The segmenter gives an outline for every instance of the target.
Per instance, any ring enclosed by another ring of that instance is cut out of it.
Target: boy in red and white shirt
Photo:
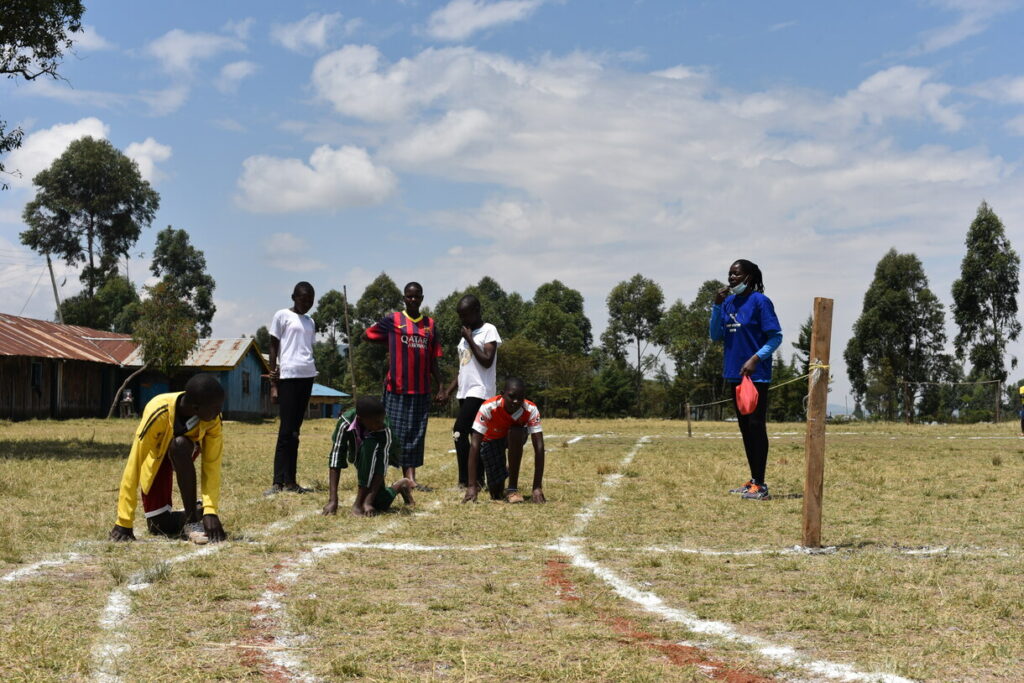
[[[463,502],[475,501],[479,490],[477,471],[478,456],[483,462],[488,490],[493,500],[505,498],[511,503],[523,503],[524,497],[518,492],[518,479],[524,444],[529,433],[533,444],[535,468],[531,502],[546,503],[542,488],[545,454],[540,414],[535,404],[525,399],[525,385],[519,378],[509,377],[502,393],[484,402],[477,414],[473,427],[468,466],[468,484]],[[510,486],[505,490],[506,477]],[[506,450],[509,464],[506,469]]]

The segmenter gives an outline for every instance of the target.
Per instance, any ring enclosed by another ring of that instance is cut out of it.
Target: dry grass
[[[76,551],[81,557],[15,581],[0,581],[0,677],[17,680],[86,679],[96,670],[93,651],[111,635],[98,625],[110,592],[142,576],[153,585],[130,593],[131,609],[122,627],[128,649],[117,663],[127,678],[153,680],[275,678],[274,638],[290,633],[289,653],[308,673],[325,679],[440,680],[706,680],[706,674],[675,643],[696,640],[732,675],[810,675],[757,656],[742,645],[699,637],[620,598],[591,573],[566,567],[549,545],[572,530],[578,511],[603,490],[611,497],[582,533],[587,555],[671,606],[827,660],[928,680],[1024,680],[1024,554],[1016,547],[1024,526],[1014,494],[1024,471],[1024,443],[1008,427],[842,426],[830,430],[826,470],[823,539],[838,550],[825,556],[786,553],[800,541],[803,441],[801,425],[774,425],[768,480],[777,499],[758,504],[724,493],[747,478],[735,425],[698,423],[690,440],[682,423],[659,421],[548,421],[547,505],[458,504],[447,421],[432,420],[428,436],[428,461],[419,478],[437,490],[417,495],[418,506],[372,519],[321,518],[329,421],[313,420],[304,427],[298,478],[322,489],[316,494],[261,497],[270,477],[275,425],[227,424],[222,518],[234,541],[207,556],[167,562],[195,551],[194,545],[148,538],[137,522],[138,543],[122,547],[103,541],[114,519],[117,486],[134,423],[118,420],[5,423],[0,434],[0,577],[34,562]],[[295,566],[313,547],[337,541],[495,547],[468,551],[350,548]],[[685,549],[764,550],[762,555],[700,555]],[[270,613],[256,604],[267,590],[275,591],[283,607]],[[620,461],[644,434],[653,436],[624,471]],[[949,550],[926,555],[903,552],[924,546]],[[345,503],[351,494],[352,470],[343,473]],[[614,489],[600,484],[615,473],[623,475]]]

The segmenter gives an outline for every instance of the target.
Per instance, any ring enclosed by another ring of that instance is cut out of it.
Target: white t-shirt
[[[280,340],[278,357],[279,377],[283,379],[304,378],[315,377],[317,373],[312,352],[315,333],[315,324],[308,315],[301,315],[289,309],[281,309],[275,313],[269,331],[270,335]]]
[[[458,385],[457,398],[473,397],[487,399],[496,395],[497,349],[492,363],[489,368],[483,367],[473,354],[465,338],[460,338],[457,348],[459,363]],[[496,342],[499,347],[502,341],[496,327],[489,323],[484,323],[481,327],[473,331],[473,339],[477,346],[483,348],[487,343]]]

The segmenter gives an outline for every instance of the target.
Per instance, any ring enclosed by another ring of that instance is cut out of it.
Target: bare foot
[[[365,516],[362,508],[354,505],[352,508],[351,513],[353,516],[360,517]]]
[[[363,508],[363,515],[369,517],[376,516],[378,513],[376,509],[370,504],[366,504]]]

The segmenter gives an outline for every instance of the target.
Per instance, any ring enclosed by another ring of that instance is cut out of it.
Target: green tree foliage
[[[357,391],[360,394],[380,395],[387,370],[387,346],[363,341],[362,337],[363,331],[391,312],[404,309],[403,293],[395,283],[387,274],[383,272],[368,285],[356,303],[355,310],[356,320],[352,330],[352,345],[353,363],[355,367]],[[351,387],[351,382],[347,381],[344,386]]]
[[[590,355],[595,371],[592,376],[589,389],[585,395],[582,410],[585,416],[623,417],[633,412],[638,396],[638,390],[635,384],[633,371],[623,358],[615,356],[602,349],[597,349]]]
[[[584,312],[582,293],[568,287],[558,280],[540,285],[535,292],[523,330],[523,334],[530,338],[535,339],[546,348],[559,350],[566,353],[579,355],[588,353],[592,343],[591,322]]]
[[[900,254],[892,248],[877,264],[873,280],[864,297],[862,312],[854,325],[853,334],[844,352],[849,377],[855,397],[873,413],[882,415],[887,419],[895,419],[901,407],[906,420],[911,418],[919,382],[933,381],[942,364],[942,352],[945,342],[943,305],[930,289],[920,260],[913,254]]]
[[[260,352],[264,354],[269,353],[270,347],[270,336],[268,328],[264,325],[257,329],[257,330],[253,337]]]
[[[813,329],[813,315],[808,315],[807,319],[799,327],[797,340],[791,343],[792,347],[797,351],[797,358],[799,365],[800,374],[805,375],[809,373],[810,357],[810,351]]]
[[[674,363],[676,374],[671,393],[675,402],[695,404],[713,403],[726,397],[726,384],[722,377],[723,349],[722,344],[711,340],[709,333],[710,314],[716,292],[724,286],[722,282],[710,279],[702,284],[690,305],[678,300],[666,311],[656,330],[656,338]]]
[[[651,369],[657,361],[657,356],[646,356],[645,352],[654,340],[655,332],[663,316],[664,296],[660,285],[636,273],[630,280],[621,282],[614,287],[607,297],[608,317],[608,326],[602,337],[605,349],[615,357],[623,359],[627,356],[627,346],[634,345],[636,354],[636,363],[634,367],[634,381],[636,392],[640,392],[645,371]]]
[[[143,362],[150,368],[169,376],[173,375],[196,347],[199,339],[196,322],[188,304],[180,299],[172,288],[164,281],[146,289],[149,295],[140,305],[140,315],[132,335],[134,341],[140,345]]]
[[[314,358],[318,372],[318,382],[339,390],[346,390],[347,371],[346,356],[342,352],[343,348],[347,354],[349,340],[345,332],[345,318],[347,306],[350,323],[355,316],[354,306],[348,305],[342,292],[331,289],[319,298],[316,311],[312,316],[318,332],[326,334],[326,340],[314,344]]]
[[[4,0],[0,5],[0,73],[10,78],[33,80],[41,76],[59,78],[58,70],[65,50],[70,49],[73,43],[71,35],[82,30],[81,18],[85,8],[81,0]],[[19,147],[23,138],[23,132],[19,127],[8,131],[6,121],[0,119],[0,155]],[[6,190],[9,186],[4,182],[0,182],[0,189]],[[0,162],[0,175],[8,172]]]
[[[1017,317],[1020,270],[1020,257],[1012,248],[1001,221],[994,211],[983,200],[968,231],[966,239],[966,253],[961,264],[961,277],[954,282],[952,288],[954,320],[959,330],[953,342],[960,360],[967,359],[971,365],[971,377],[977,379],[995,379],[1004,383],[1008,375],[1005,360],[1007,343],[1016,340],[1021,332],[1021,323]],[[1010,367],[1015,368],[1018,360],[1011,356]]]
[[[29,229],[21,233],[22,242],[40,254],[59,255],[70,265],[87,262],[80,276],[90,298],[110,274],[116,272],[118,260],[137,242],[143,228],[151,223],[159,206],[159,195],[140,175],[137,164],[106,141],[85,137],[71,143],[65,152],[47,169],[37,174],[33,181],[37,188],[36,197],[25,206],[23,218]]]
[[[61,316],[66,324],[83,326],[121,333],[130,334],[140,314],[140,298],[133,284],[125,277],[115,275],[107,279],[99,288],[93,298],[83,293],[70,297],[61,302]]]
[[[799,359],[795,354],[787,364],[778,350],[773,360],[772,384],[768,397],[768,420],[774,422],[784,422],[803,421],[806,416],[804,401],[808,391],[808,380],[796,380],[804,374],[798,365]]]
[[[367,286],[362,295],[357,301],[355,310],[357,319],[364,330],[389,313],[395,311],[404,309],[403,292],[387,274],[383,272]]]
[[[214,280],[206,271],[206,261],[204,253],[191,245],[188,233],[182,229],[176,230],[169,226],[157,234],[156,244],[151,265],[151,271],[155,277],[161,277],[174,293],[190,307],[192,317],[197,321],[200,337],[209,337],[212,331],[211,324],[217,307],[213,302],[212,293],[216,285]]]

